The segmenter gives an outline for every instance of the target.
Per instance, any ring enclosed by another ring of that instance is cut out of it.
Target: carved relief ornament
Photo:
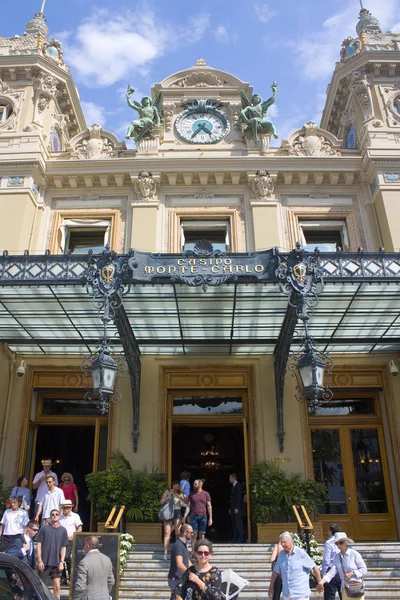
[[[172,84],[172,87],[198,87],[202,88],[211,87],[222,87],[228,85],[228,82],[209,71],[198,71],[196,70],[191,73],[185,77],[177,80]]]
[[[269,200],[273,197],[275,185],[273,180],[267,171],[263,170],[259,170],[254,177],[251,182],[251,186],[255,197],[254,200],[257,201],[265,201]]]
[[[291,134],[287,143],[283,147],[287,154],[297,156],[338,156],[341,154],[339,150],[340,146],[339,140],[329,132],[320,128],[314,122],[307,122],[300,131],[298,130]]]
[[[365,119],[370,119],[373,115],[373,109],[371,93],[370,89],[371,85],[368,80],[366,72],[362,70],[351,73],[349,80],[349,88],[359,100],[362,109],[364,114]]]
[[[0,133],[4,131],[11,131],[16,129],[22,96],[22,92],[17,91],[12,88],[5,82],[0,79],[0,100],[8,114],[5,115],[5,119],[0,122]]]
[[[398,80],[390,85],[386,85],[381,87],[381,92],[383,96],[388,115],[388,121],[390,126],[394,126],[396,127],[400,126],[400,80]]]
[[[117,137],[110,132],[103,130],[101,126],[95,124],[87,128],[85,132],[79,134],[71,140],[67,150],[70,154],[70,158],[94,160],[109,158],[113,156],[117,156],[120,150],[126,149],[125,143],[119,141]]]
[[[157,185],[155,177],[153,177],[152,173],[148,171],[141,171],[138,176],[133,176],[132,180],[137,197],[138,201],[144,201],[144,202],[156,200]]]

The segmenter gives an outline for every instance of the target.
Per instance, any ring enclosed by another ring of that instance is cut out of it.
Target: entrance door
[[[249,499],[249,481],[248,470],[249,466],[247,432],[247,393],[242,390],[236,392],[232,390],[216,390],[211,392],[195,390],[181,390],[177,392],[171,391],[169,395],[168,444],[168,481],[179,479],[180,473],[185,470],[191,472],[191,482],[198,478],[205,479],[204,489],[210,493],[213,507],[213,525],[207,532],[207,536],[217,542],[229,542],[232,538],[229,511],[230,490],[229,475],[236,472],[245,494]],[[244,505],[244,527],[247,538],[250,531],[248,526],[251,507]]]
[[[35,473],[42,470],[41,461],[50,457],[54,463],[52,469],[57,475],[60,484],[63,472],[69,472],[73,475],[79,496],[79,514],[85,527],[89,527],[90,519],[90,503],[87,499],[88,491],[86,485],[85,476],[93,471],[93,452],[95,437],[95,426],[38,426],[37,435]]]
[[[339,398],[335,400],[342,403],[342,414],[324,421],[331,421],[332,425],[316,426],[318,416],[310,418],[314,473],[315,479],[325,484],[329,499],[319,511],[320,515],[319,519],[327,522],[338,522],[342,530],[357,541],[397,539],[394,514],[390,488],[382,425],[378,421],[375,404],[377,399],[354,398],[350,399]],[[359,415],[364,403],[364,412],[367,405],[373,412],[369,416],[356,418],[356,412],[344,414],[345,404],[357,407]],[[357,424],[357,420],[364,421]]]
[[[228,426],[224,427],[212,426],[206,426],[174,425],[172,429],[172,479],[178,479],[181,472],[187,469],[191,474],[191,483],[196,479],[205,479],[204,489],[210,493],[213,510],[213,526],[207,530],[207,537],[213,541],[224,542],[229,542],[232,538],[229,510],[229,504],[231,488],[229,481],[229,475],[234,472],[238,474],[239,480],[243,489],[245,480],[244,441],[242,426]]]

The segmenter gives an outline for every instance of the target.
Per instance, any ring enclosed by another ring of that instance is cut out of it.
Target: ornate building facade
[[[355,38],[346,38],[332,77],[320,126],[310,121],[273,149],[268,142],[277,132],[265,113],[276,97],[275,83],[269,100],[262,102],[247,83],[200,60],[192,67],[164,78],[141,103],[127,100],[140,116],[129,126],[128,135],[136,140],[136,150],[130,150],[112,133],[95,124],[88,127],[59,41],[49,39],[44,14],[37,13],[22,37],[0,38],[0,239],[3,252],[0,279],[0,384],[2,391],[0,469],[8,481],[37,472],[41,459],[51,456],[58,470],[72,471],[83,488],[85,472],[105,468],[113,450],[121,449],[136,469],[157,468],[175,479],[183,469],[204,477],[215,500],[216,522],[224,523],[229,472],[236,470],[247,487],[252,463],[273,458],[289,470],[325,482],[330,498],[316,519],[325,526],[336,519],[355,540],[397,539],[400,525],[400,389],[398,373],[400,253],[400,35],[382,31],[377,20],[365,9],[361,10]],[[124,310],[110,325],[115,347],[125,352],[129,369],[121,383],[122,400],[103,414],[84,400],[86,384],[80,366],[85,355],[94,352],[102,328],[90,292],[86,271],[106,245],[119,256],[129,273],[123,293]],[[335,365],[329,381],[334,397],[312,410],[296,399],[296,380],[285,374],[289,349],[298,349],[296,333],[303,330],[292,294],[302,293],[315,265],[320,269],[318,301],[313,304],[308,326],[320,349],[330,353]],[[306,269],[291,288],[291,258]],[[224,525],[215,537],[224,540]]]

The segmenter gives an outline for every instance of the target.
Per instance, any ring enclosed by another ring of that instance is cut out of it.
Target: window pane
[[[321,229],[317,228],[309,229],[305,228],[303,230],[307,245],[317,246],[323,244],[332,244],[336,247],[343,247],[343,243],[341,234],[341,230],[327,229]]]
[[[333,398],[332,400],[323,402],[321,406],[320,406],[313,411],[311,411],[309,407],[309,414],[316,416],[330,416],[367,415],[376,414],[374,398]]]
[[[68,248],[73,253],[87,253],[90,249],[96,253],[104,251],[105,229],[95,229],[91,231],[70,231]]]
[[[382,466],[377,429],[355,429],[351,431],[351,439],[355,476],[357,488],[358,508],[360,514],[379,513],[387,513],[388,510]]]
[[[212,415],[221,414],[242,414],[242,397],[217,397],[207,396],[203,397],[193,396],[181,396],[173,398],[173,415],[194,414]]]
[[[57,397],[51,398],[43,398],[42,409],[42,415],[92,415],[99,416],[99,412],[98,403],[94,402],[88,402],[83,399],[84,391],[82,391],[82,398],[61,398]]]
[[[17,570],[12,567],[1,566],[0,569],[0,600],[21,600],[27,597],[25,593],[24,577]]]
[[[314,476],[315,480],[324,484],[327,489],[329,500],[322,506],[318,507],[319,514],[347,514],[346,496],[342,466],[342,461],[339,434],[339,430],[311,430],[314,471]]]
[[[213,246],[214,250],[218,250],[225,252],[228,250],[226,242],[226,229],[222,228],[210,230],[204,229],[199,230],[189,229],[184,229],[184,251],[193,250],[196,243],[202,240],[206,240],[210,242]]]

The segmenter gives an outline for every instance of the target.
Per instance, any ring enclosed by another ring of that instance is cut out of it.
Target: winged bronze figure
[[[161,91],[158,95],[154,103],[151,98],[147,96],[143,97],[141,102],[134,101],[131,97],[135,91],[131,86],[128,86],[126,95],[128,106],[138,112],[140,118],[131,122],[127,130],[126,139],[134,138],[136,144],[146,137],[150,137],[154,129],[163,125],[164,121],[162,117],[162,111],[163,95]]]
[[[275,102],[276,94],[278,85],[273,81],[272,88],[272,96],[267,100],[263,102],[261,98],[258,94],[254,94],[250,100],[242,90],[240,90],[242,109],[235,126],[242,128],[243,134],[250,137],[255,141],[259,141],[259,135],[273,135],[274,139],[278,137],[278,133],[273,123],[265,119],[268,108]]]

